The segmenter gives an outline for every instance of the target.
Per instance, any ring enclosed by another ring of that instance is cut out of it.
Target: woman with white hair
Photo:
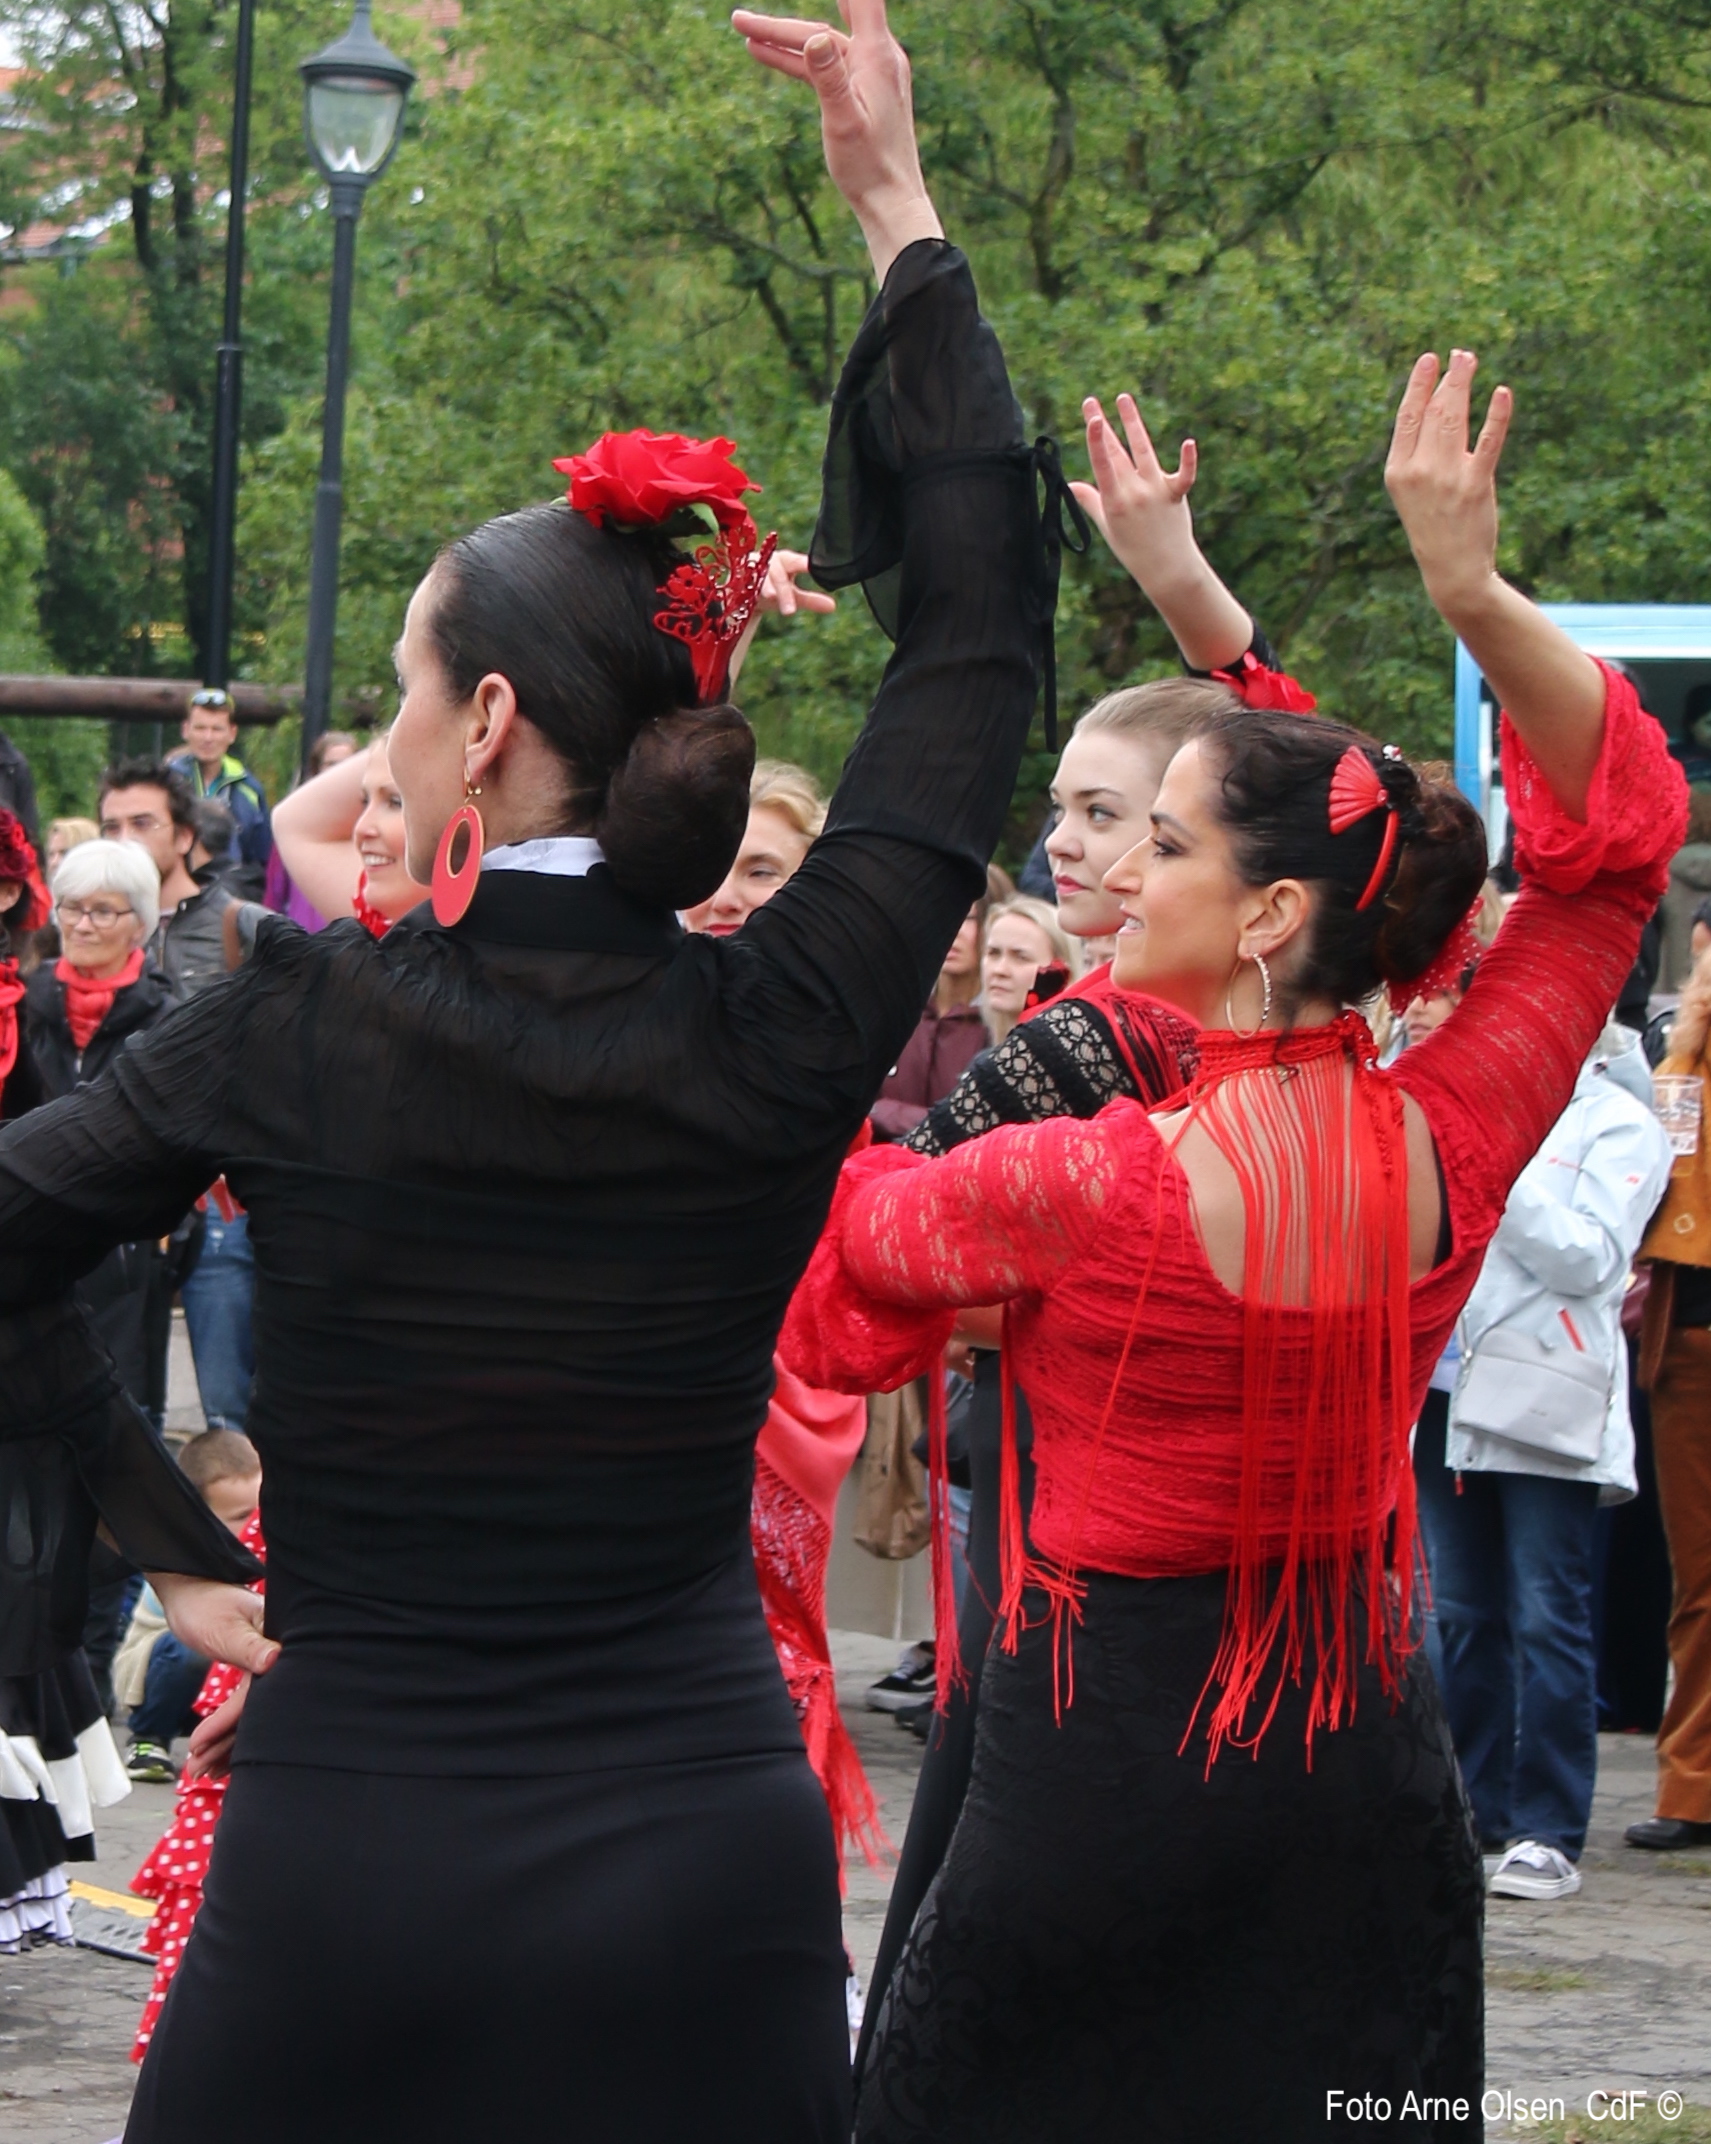
[[[26,1034],[45,1102],[57,1100],[96,1079],[130,1039],[155,1026],[173,1006],[169,985],[145,953],[159,921],[159,873],[148,852],[138,843],[97,839],[68,850],[51,880],[54,911],[63,950],[57,962],[45,963],[28,979],[24,1007]],[[152,1240],[117,1245],[79,1285],[78,1293],[110,1352],[124,1388],[147,1411],[151,1400],[147,1310],[150,1284],[159,1255]]]

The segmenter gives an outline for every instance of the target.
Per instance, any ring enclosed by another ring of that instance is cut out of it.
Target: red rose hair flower
[[[698,547],[692,561],[675,567],[659,592],[666,605],[652,620],[658,629],[688,645],[701,704],[716,704],[726,693],[731,657],[761,600],[777,536],[759,539],[742,494],[762,488],[734,463],[735,442],[722,438],[706,441],[640,429],[626,433],[606,433],[583,454],[556,459],[553,467],[569,478],[568,503],[598,528],[608,523],[621,530],[661,526],[685,509],[701,505],[712,514],[719,530],[717,541]]]
[[[609,519],[622,528],[658,525],[686,506],[705,505],[723,530],[750,518],[741,495],[762,489],[732,461],[736,443],[723,437],[708,441],[642,430],[603,434],[585,453],[556,459],[553,467],[569,478],[568,502],[599,528]]]

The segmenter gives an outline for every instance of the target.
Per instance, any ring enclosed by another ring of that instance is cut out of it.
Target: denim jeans
[[[225,1222],[212,1206],[206,1217],[206,1235],[197,1265],[180,1290],[203,1410],[210,1426],[244,1428],[254,1376],[252,1325],[254,1261],[246,1213]]]
[[[1468,1472],[1457,1479],[1444,1464],[1448,1396],[1431,1392],[1415,1435],[1415,1469],[1438,1643],[1434,1652],[1447,1716],[1483,1844],[1488,1852],[1523,1837],[1554,1846],[1576,1861],[1584,1845],[1596,1774],[1596,1656],[1592,1610],[1597,1485],[1525,1474]]]
[[[176,1736],[189,1732],[196,1722],[192,1709],[210,1665],[169,1631],[159,1635],[150,1654],[143,1699],[131,1712],[129,1723],[133,1741],[148,1741],[168,1749]]]

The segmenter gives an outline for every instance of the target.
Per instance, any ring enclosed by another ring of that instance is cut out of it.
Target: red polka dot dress
[[[133,2063],[143,2059],[202,1902],[204,1884],[230,1774],[180,1780],[175,1814],[165,1833],[139,1869],[130,1886],[135,1894],[158,1901],[158,1910],[142,1940],[142,1948],[157,1959],[154,1978],[131,2053]],[[193,1706],[199,1716],[207,1718],[238,1689],[243,1671],[222,1663],[212,1665]],[[247,1521],[239,1538],[262,1561],[266,1559],[258,1512]]]

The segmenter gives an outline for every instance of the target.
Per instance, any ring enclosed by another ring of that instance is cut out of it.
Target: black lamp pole
[[[206,635],[205,683],[223,688],[229,683],[235,550],[235,516],[242,379],[241,314],[255,0],[240,0],[234,81],[224,305],[223,338],[218,348]]]
[[[299,66],[305,85],[305,129],[312,157],[328,183],[335,230],[321,464],[315,504],[306,651],[302,759],[305,773],[316,740],[326,731],[330,717],[342,514],[342,465],[356,230],[366,188],[388,164],[397,144],[414,70],[377,40],[370,20],[371,0],[357,0],[352,23],[345,36]]]
[[[302,734],[302,767],[307,773],[312,746],[329,726],[335,639],[342,515],[342,465],[356,232],[366,181],[338,177],[331,184],[334,248],[321,459],[314,509]]]

